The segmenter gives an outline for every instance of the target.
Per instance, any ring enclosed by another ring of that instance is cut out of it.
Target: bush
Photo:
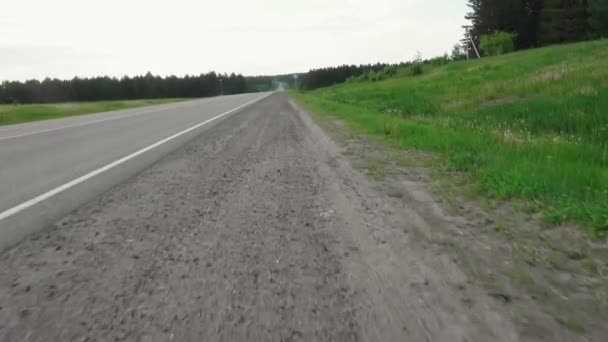
[[[495,56],[505,54],[514,51],[515,34],[501,31],[498,31],[492,34],[481,36],[480,43],[480,47],[484,54],[490,56]]]
[[[424,72],[423,71],[422,63],[414,63],[410,68],[411,75],[415,76],[420,75]]]
[[[385,80],[394,77],[396,74],[397,76],[398,68],[396,65],[388,65],[377,71],[375,71],[372,69],[364,72],[357,76],[352,76],[346,79],[346,83],[351,83],[369,81],[376,82]]]
[[[378,72],[378,75],[381,80],[383,80],[391,78],[397,74],[397,68],[393,66],[388,66]]]
[[[375,82],[379,80],[379,76],[377,72],[373,71],[369,71],[368,75],[368,79],[373,82]]]
[[[435,66],[439,66],[444,65],[449,63],[450,59],[447,53],[442,56],[435,57],[430,60],[430,64]]]
[[[388,79],[396,75],[397,73],[397,68],[394,66],[387,66],[381,70],[376,71],[370,70],[367,74],[366,72],[365,77],[363,80],[369,80],[373,82],[376,82]]]

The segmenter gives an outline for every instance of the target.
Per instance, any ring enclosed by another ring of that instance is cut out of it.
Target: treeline
[[[471,21],[470,34],[474,41],[478,44],[482,36],[501,31],[515,34],[515,48],[519,50],[549,45],[559,43],[571,42],[608,37],[608,0],[468,0],[471,11],[466,18]]]
[[[309,90],[333,85],[339,83],[345,82],[347,79],[360,76],[372,72],[379,72],[389,67],[404,66],[406,63],[396,64],[376,63],[378,64],[356,65],[344,65],[336,67],[332,67],[313,69],[306,73],[299,75],[300,78],[298,86],[302,89]]]
[[[272,78],[260,77],[247,78],[239,74],[216,74],[214,71],[196,76],[189,76],[179,77],[175,76],[161,77],[148,73],[143,76],[115,78],[107,77],[81,78],[76,77],[70,80],[46,79],[42,81],[30,80],[22,82],[18,81],[5,81],[0,86],[0,103],[38,103],[84,101],[118,100],[127,99],[178,98],[189,98],[215,96],[222,94],[235,94],[256,91],[266,91],[272,88]]]

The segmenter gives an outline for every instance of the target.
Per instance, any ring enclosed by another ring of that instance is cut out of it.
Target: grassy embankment
[[[100,101],[94,102],[79,102],[48,104],[30,104],[8,105],[0,105],[0,125],[4,125],[59,118],[85,114],[108,111],[125,109],[180,101],[180,99],[147,99],[143,100]]]
[[[292,94],[312,111],[329,114],[350,123],[356,128],[396,147],[434,152],[439,158],[434,167],[448,175],[455,171],[465,175],[468,182],[482,193],[498,199],[519,199],[530,205],[525,208],[542,211],[547,221],[557,224],[570,221],[580,223],[595,233],[606,232],[608,227],[608,42],[604,40],[525,51],[481,60],[456,62],[441,66],[424,66],[423,74],[415,76],[407,69],[400,70],[397,76],[381,82],[353,82],[313,91]]]

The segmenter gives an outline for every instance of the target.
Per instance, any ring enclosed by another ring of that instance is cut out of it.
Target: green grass
[[[146,99],[144,100],[101,101],[95,102],[77,102],[49,104],[30,104],[8,105],[0,105],[0,125],[4,125],[51,119],[100,112],[125,109],[180,101],[180,99]]]
[[[353,124],[357,128],[390,144],[407,149],[417,149],[433,152],[440,156],[440,170],[464,172],[475,186],[491,197],[505,200],[517,198],[539,202],[546,219],[555,224],[571,221],[582,223],[596,233],[608,230],[608,41],[604,40],[525,51],[481,60],[456,62],[441,66],[425,66],[422,75],[413,75],[407,70],[400,70],[395,78],[379,82],[353,82],[313,91],[292,94],[312,110],[333,115]]]

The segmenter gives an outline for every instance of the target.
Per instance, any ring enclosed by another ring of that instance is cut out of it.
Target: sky
[[[303,72],[312,68],[345,64],[409,61],[419,52],[425,58],[446,53],[462,37],[467,9],[465,0],[167,0],[2,0],[0,15],[0,80],[20,80],[50,77],[69,79],[75,76],[86,77],[104,75],[115,76],[144,74],[149,71],[156,75],[172,75],[197,74],[208,71],[241,73],[245,75],[267,75]]]

